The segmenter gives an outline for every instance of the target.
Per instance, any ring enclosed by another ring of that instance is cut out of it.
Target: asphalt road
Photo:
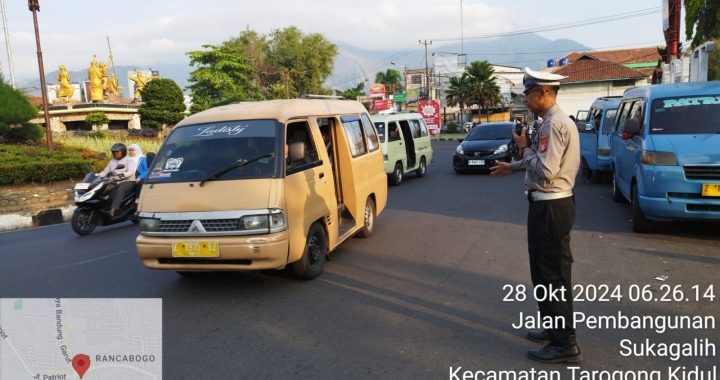
[[[388,208],[377,220],[376,234],[370,239],[353,239],[334,252],[321,277],[305,283],[281,272],[247,273],[217,273],[184,279],[173,272],[145,270],[136,256],[133,243],[138,229],[131,224],[101,228],[88,237],[76,237],[68,224],[0,234],[0,297],[159,297],[163,299],[163,370],[166,379],[282,378],[351,379],[448,378],[450,366],[474,370],[535,369],[561,369],[565,366],[535,364],[524,357],[527,349],[539,346],[523,338],[525,331],[511,328],[521,312],[534,313],[535,302],[503,302],[505,283],[530,285],[525,226],[527,204],[523,197],[522,172],[499,179],[484,175],[455,175],[451,166],[452,142],[434,142],[436,157],[424,179],[409,175],[400,187],[390,187]],[[575,259],[573,278],[576,283],[623,286],[651,284],[657,295],[662,284],[690,286],[715,284],[715,302],[578,302],[574,310],[596,315],[629,314],[662,315],[720,315],[720,236],[717,223],[674,223],[655,234],[632,234],[630,205],[611,202],[609,185],[579,183],[576,189],[577,216],[571,242]],[[622,338],[684,343],[696,336],[720,344],[719,330],[670,331],[663,334],[647,331],[578,329],[578,339],[586,358],[582,365],[583,369],[610,370],[645,369],[717,364],[717,357],[691,357],[672,362],[666,358],[636,358],[620,356],[618,344]],[[669,276],[665,283],[652,279],[661,274]]]

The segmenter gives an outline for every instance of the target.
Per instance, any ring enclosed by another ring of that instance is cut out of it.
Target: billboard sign
[[[376,83],[372,83],[369,90],[371,96],[380,95],[384,96],[385,94],[385,86],[384,84]]]
[[[373,109],[376,111],[380,111],[388,109],[388,102],[385,100],[383,99],[373,100]]]
[[[419,100],[418,105],[418,111],[424,119],[429,132],[432,135],[438,134],[440,130],[440,107],[439,103],[434,100]]]

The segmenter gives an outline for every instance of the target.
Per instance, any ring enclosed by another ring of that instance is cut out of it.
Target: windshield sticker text
[[[667,99],[663,100],[663,108],[683,107],[690,106],[711,105],[715,105],[720,104],[720,96],[706,96],[702,97],[683,98],[671,99]]]
[[[182,164],[184,159],[181,157],[177,158],[168,158],[167,162],[165,164],[164,172],[171,172],[178,171],[180,168]]]
[[[202,127],[198,129],[200,133],[191,136],[194,137],[211,137],[217,134],[225,134],[229,136],[233,136],[241,134],[247,127],[242,125],[237,125],[235,126],[214,126]]]

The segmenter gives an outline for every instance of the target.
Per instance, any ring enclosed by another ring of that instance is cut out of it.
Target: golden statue
[[[101,85],[103,90],[107,90],[108,86],[108,68],[107,64],[101,62],[99,63],[99,67],[101,74]]]
[[[65,98],[66,100],[72,98],[74,92],[74,88],[70,84],[70,77],[64,65],[60,65],[59,72],[57,78],[60,87],[58,93],[58,98]]]
[[[90,83],[90,100],[94,102],[95,101],[104,101],[104,94],[102,84],[102,74],[94,55],[94,57],[88,70],[88,79]]]
[[[119,92],[122,87],[118,85],[118,82],[117,77],[115,73],[111,73],[111,78],[108,84],[108,88],[107,89],[109,94],[111,94],[115,96],[119,96]]]
[[[136,70],[133,76],[132,74],[129,79],[135,83],[135,89],[134,94],[133,101],[141,100],[141,93],[145,86],[149,81],[153,79],[153,77],[147,77],[142,74],[139,70]]]

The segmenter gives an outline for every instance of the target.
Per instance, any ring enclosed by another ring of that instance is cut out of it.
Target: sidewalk
[[[42,211],[33,213],[27,212],[20,212],[16,213],[0,214],[0,232],[10,231],[31,228],[46,225],[55,224],[57,223],[46,223],[42,220],[38,220],[32,216],[44,212]],[[72,216],[72,214],[76,206],[74,204],[62,207],[49,209],[43,211],[57,212],[53,210],[59,210],[62,216],[62,222],[69,222]]]

